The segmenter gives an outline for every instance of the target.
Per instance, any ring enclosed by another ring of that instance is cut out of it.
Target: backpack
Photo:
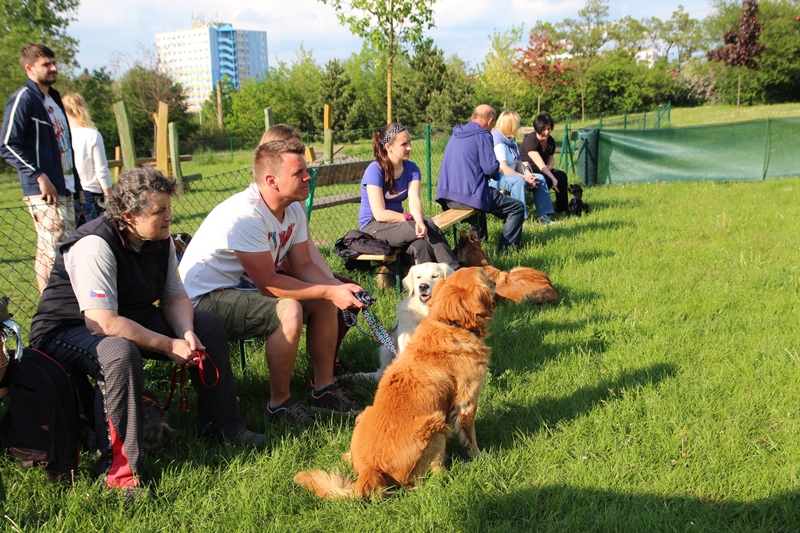
[[[334,249],[336,252],[345,262],[345,266],[349,269],[360,269],[355,258],[362,254],[379,255],[392,255],[395,249],[386,241],[382,239],[378,239],[367,233],[356,230],[350,230],[345,236],[335,242]],[[369,264],[367,261],[367,268]]]
[[[77,372],[40,351],[26,347],[20,360],[11,358],[4,382],[10,387],[10,406],[0,425],[0,438],[10,452],[20,458],[22,466],[43,466],[48,472],[48,481],[51,474],[68,473],[77,469],[80,452],[80,434],[83,426],[93,426],[94,390],[83,372]]]

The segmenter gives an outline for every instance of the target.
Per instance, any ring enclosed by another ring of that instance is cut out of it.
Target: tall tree
[[[180,84],[175,83],[166,75],[140,64],[136,64],[119,79],[119,95],[126,103],[133,132],[135,145],[139,155],[150,155],[154,145],[154,129],[156,122],[154,115],[157,111],[159,101],[165,102],[169,107],[169,120],[177,124],[181,137],[188,136],[196,130],[196,126],[187,111],[183,90]]]
[[[504,32],[494,31],[489,37],[491,47],[480,67],[476,87],[476,92],[482,103],[486,103],[506,109],[517,107],[525,91],[525,82],[518,76],[514,65],[519,53],[518,46],[523,37],[523,26],[513,26]]]
[[[350,75],[344,68],[342,62],[334,58],[328,61],[320,81],[320,88],[317,101],[313,103],[313,113],[318,125],[318,129],[322,129],[323,124],[324,106],[329,104],[331,111],[332,128],[341,132],[359,129],[365,125],[358,123],[360,118],[357,114],[349,114],[356,102],[357,96],[351,82]],[[355,136],[348,133],[348,139]],[[350,123],[351,118],[357,123]]]
[[[673,12],[671,18],[660,23],[657,28],[655,34],[657,42],[661,43],[664,56],[668,57],[671,52],[676,51],[678,64],[682,65],[691,58],[692,54],[701,48],[702,35],[700,22],[685,12],[683,6],[679,5],[677,10]]]
[[[563,36],[567,41],[567,48],[572,56],[572,64],[581,95],[581,107],[582,121],[585,117],[586,82],[589,71],[597,59],[600,49],[610,40],[609,23],[608,19],[609,11],[608,0],[587,0],[585,7],[578,12],[579,19],[566,19],[559,24],[559,28],[563,31]]]
[[[740,108],[741,94],[741,68],[745,67],[751,70],[758,70],[758,59],[766,47],[758,42],[763,26],[758,20],[758,0],[743,0],[738,25],[725,33],[723,37],[724,46],[708,52],[707,56],[708,60],[723,62],[727,65],[736,68],[738,77],[737,98],[737,114]]]
[[[541,101],[546,92],[558,85],[569,85],[563,75],[567,66],[563,55],[564,42],[554,40],[552,29],[548,27],[539,27],[531,31],[527,47],[521,50],[521,54],[513,64],[517,74],[521,77],[535,90],[537,98],[537,116],[541,111]]]
[[[19,52],[24,45],[29,42],[45,44],[54,51],[62,76],[69,75],[75,65],[74,58],[78,42],[67,33],[68,26],[75,18],[79,0],[4,0],[0,5],[0,97],[5,101],[26,79],[26,75],[19,62]]]
[[[338,13],[340,24],[349,26],[354,34],[368,41],[385,54],[386,62],[386,111],[387,123],[392,122],[392,104],[393,70],[395,57],[403,51],[405,46],[422,41],[423,32],[434,27],[432,5],[436,0],[321,0],[324,4],[330,3]]]

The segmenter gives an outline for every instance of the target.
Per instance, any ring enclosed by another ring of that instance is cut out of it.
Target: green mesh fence
[[[313,165],[309,171],[318,179],[312,200],[315,204],[310,214],[310,228],[314,240],[332,268],[341,271],[343,262],[333,252],[333,244],[348,231],[357,228],[361,178],[365,167],[373,159],[371,150],[357,155],[336,156],[333,163]],[[9,295],[12,299],[10,308],[20,326],[27,332],[39,299],[33,268],[36,243],[36,235],[26,206],[0,209],[0,296]],[[251,168],[242,168],[237,170],[209,176],[193,182],[173,203],[173,232],[195,233],[208,213],[220,203],[232,195],[245,189],[252,180]],[[451,128],[431,129],[429,143],[425,131],[414,135],[411,159],[421,167],[423,179],[423,203],[426,215],[434,215],[441,211],[435,201],[435,186],[444,149],[450,137]]]
[[[779,118],[718,125],[627,131],[603,129],[599,132],[599,147],[593,156],[591,129],[578,131],[578,175],[587,184],[690,180],[756,180],[800,174],[800,157],[796,146],[800,137],[800,118]],[[580,157],[585,153],[590,157],[596,157],[596,177],[593,173],[591,160],[585,162]]]

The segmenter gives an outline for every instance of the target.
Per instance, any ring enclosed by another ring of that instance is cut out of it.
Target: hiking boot
[[[234,437],[228,440],[232,444],[250,446],[256,448],[262,448],[266,446],[267,440],[266,436],[263,434],[259,434],[245,428]]]
[[[554,222],[547,216],[549,215],[542,215],[537,218],[537,222],[547,225],[547,224],[551,224]]]
[[[352,373],[346,365],[337,357],[335,357],[333,365],[333,372],[334,376],[340,377],[345,376],[352,375]]]
[[[312,390],[309,402],[310,410],[321,413],[330,413],[349,416],[358,414],[364,409],[348,398],[345,394],[344,390],[336,383],[332,383],[320,390]]]
[[[314,424],[314,419],[305,408],[300,405],[294,397],[291,397],[279,406],[273,407],[268,404],[264,410],[271,422],[278,422],[283,419],[292,426],[309,427]]]

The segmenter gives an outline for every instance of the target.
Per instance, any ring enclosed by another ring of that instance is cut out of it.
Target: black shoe
[[[336,383],[332,383],[320,390],[312,390],[309,405],[311,410],[320,413],[330,413],[349,416],[358,414],[364,411],[362,407],[348,398],[345,394],[344,390]]]
[[[333,365],[333,372],[334,376],[338,376],[339,377],[352,375],[352,373],[346,365],[337,357],[335,357]]]
[[[291,397],[284,402],[280,406],[272,407],[268,404],[264,411],[272,422],[277,422],[284,420],[293,426],[308,427],[314,425],[314,419],[305,408],[300,405],[294,397]]]
[[[266,446],[267,440],[266,435],[255,433],[245,428],[235,436],[228,441],[232,444],[250,446],[256,448],[262,448]]]

